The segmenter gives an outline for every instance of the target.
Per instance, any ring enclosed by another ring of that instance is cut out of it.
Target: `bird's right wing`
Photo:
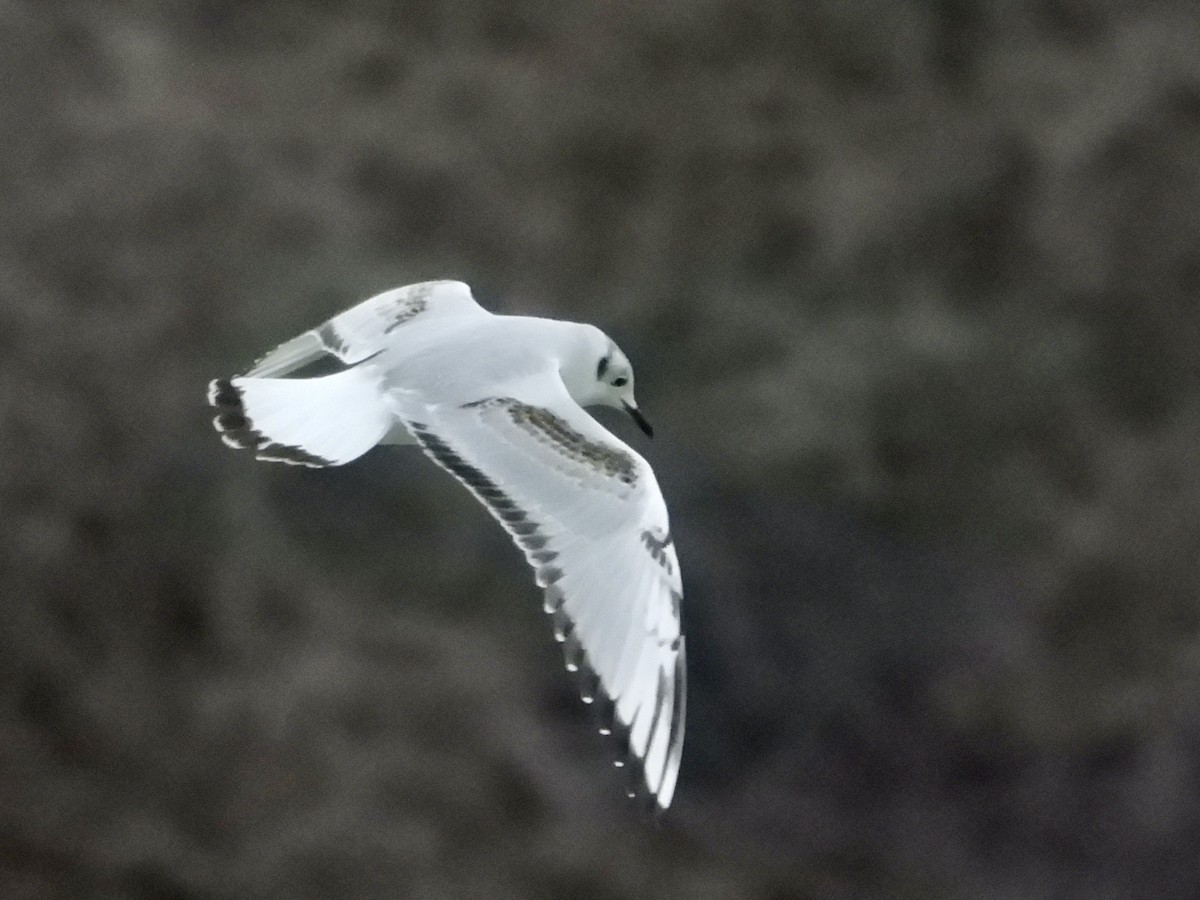
[[[523,549],[544,592],[545,610],[554,617],[556,637],[563,643],[569,670],[581,673],[583,698],[602,707],[602,730],[617,732],[632,776],[630,794],[649,796],[664,810],[672,800],[681,757],[685,716],[685,646],[680,621],[681,584],[678,564],[661,491],[647,462],[573,402],[556,371],[515,384],[498,386],[495,391],[466,404],[429,404],[413,392],[385,391],[386,399],[428,455],[474,493]]]
[[[384,349],[393,331],[410,323],[440,316],[483,316],[492,315],[477,304],[467,284],[457,281],[430,281],[400,287],[377,295],[337,315],[323,324],[284,343],[262,357],[246,375],[253,377],[282,377],[325,356],[333,357],[345,365],[357,364]]]

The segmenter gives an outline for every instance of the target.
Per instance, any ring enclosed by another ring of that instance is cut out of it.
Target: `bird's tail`
[[[397,422],[384,404],[377,376],[369,370],[357,367],[317,378],[268,378],[247,376],[213,380],[209,386],[208,401],[218,412],[213,423],[228,446],[253,451],[257,459],[316,467],[340,465],[358,458],[382,439]]]

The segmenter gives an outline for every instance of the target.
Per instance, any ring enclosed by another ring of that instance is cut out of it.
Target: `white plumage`
[[[476,305],[465,283],[445,281],[411,285],[378,295],[269,352],[246,375],[212,382],[208,400],[219,411],[214,423],[228,445],[253,451],[257,458],[311,466],[341,465],[380,443],[415,444],[472,491],[509,532],[534,569],[569,670],[579,673],[584,700],[602,705],[602,732],[615,731],[624,745],[617,765],[631,764],[630,796],[650,796],[662,810],[672,802],[682,751],[685,705],[685,644],[680,624],[681,581],[665,504],[651,468],[643,458],[584,411],[586,405],[623,407],[649,433],[634,399],[632,368],[614,343],[593,326],[537,318],[496,316]],[[292,377],[323,358],[346,368],[323,377]]]

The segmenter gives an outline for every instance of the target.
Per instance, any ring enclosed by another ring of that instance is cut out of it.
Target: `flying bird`
[[[583,701],[600,708],[601,733],[615,735],[620,745],[615,763],[630,772],[627,792],[665,811],[674,795],[684,739],[686,683],[685,642],[680,619],[682,592],[679,566],[663,497],[649,463],[584,410],[591,405],[623,409],[649,437],[653,431],[636,404],[631,362],[609,337],[592,325],[534,317],[494,315],[477,304],[466,283],[435,281],[404,286],[375,296],[270,351],[244,375],[212,381],[207,392],[223,442],[263,460],[315,467],[345,465],[379,444],[414,445],[468,488],[506,529],[532,566],[569,671],[577,673]],[[318,361],[337,365],[335,373],[302,378]]]

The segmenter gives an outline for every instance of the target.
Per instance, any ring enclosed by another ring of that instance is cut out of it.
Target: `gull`
[[[569,671],[577,674],[583,701],[598,708],[601,734],[614,734],[619,744],[615,764],[629,772],[627,793],[665,811],[673,799],[681,758],[685,724],[686,658],[680,615],[682,592],[679,566],[662,494],[649,463],[584,410],[588,405],[622,408],[649,437],[653,431],[636,404],[631,363],[611,339],[594,326],[544,318],[498,315],[481,308],[462,281],[431,281],[399,287],[366,300],[265,354],[245,375],[211,381],[207,395],[223,442],[263,460],[320,468],[350,463],[378,444],[414,445],[468,488],[509,533],[533,569]],[[302,378],[317,363],[338,368],[334,373]]]

